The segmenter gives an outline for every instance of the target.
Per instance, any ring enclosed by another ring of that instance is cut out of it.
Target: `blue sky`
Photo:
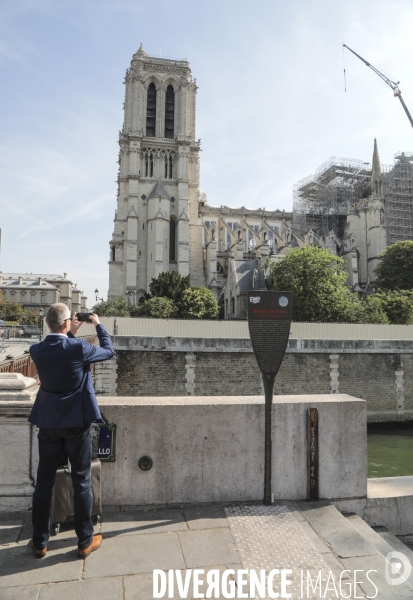
[[[238,1],[228,0],[186,0],[141,2],[137,0],[0,0],[0,226],[2,230],[1,271],[66,273],[86,292],[91,306],[96,286],[103,296],[107,296],[109,242],[116,203],[117,141],[123,118],[124,73],[141,42],[148,54],[188,59],[199,87],[197,99],[197,137],[201,137],[201,184],[210,204],[292,210],[292,185],[333,155],[370,161],[375,136],[383,163],[392,163],[395,152],[413,150],[413,131],[400,105],[386,85],[350,53],[345,54],[348,93],[344,93],[342,41],[346,43],[382,71],[400,82],[405,99],[413,105],[413,84],[410,61],[413,51],[413,5],[410,0],[370,1],[298,0],[288,3],[277,0]]]

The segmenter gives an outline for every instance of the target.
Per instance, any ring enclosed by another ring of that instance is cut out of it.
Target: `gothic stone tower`
[[[182,275],[191,274],[192,285],[205,285],[202,258],[203,225],[198,216],[199,182],[199,161],[200,141],[195,139],[196,80],[192,78],[187,60],[172,60],[150,57],[146,54],[141,45],[126,73],[125,84],[124,123],[119,138],[120,145],[117,208],[114,221],[114,231],[110,245],[109,276],[109,296],[123,296],[136,304],[148,289],[152,278],[157,277],[161,272],[177,270]]]

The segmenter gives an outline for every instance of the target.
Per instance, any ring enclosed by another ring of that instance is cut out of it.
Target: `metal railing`
[[[30,355],[23,356],[7,360],[1,363],[0,364],[0,373],[20,373],[27,377],[31,377],[39,381],[39,379],[36,367],[30,356]]]

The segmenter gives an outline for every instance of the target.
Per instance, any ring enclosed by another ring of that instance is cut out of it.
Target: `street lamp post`
[[[41,341],[43,336],[43,320],[44,310],[45,309],[41,308],[39,310],[40,321],[40,325],[39,330],[40,328],[39,337],[39,341]]]
[[[99,297],[98,298],[98,293],[99,293],[98,289],[95,289],[95,298],[98,303],[98,301],[102,303],[104,302],[104,299]]]
[[[6,314],[4,314],[3,327],[2,345],[0,351],[2,352],[6,352],[5,340],[6,332]]]

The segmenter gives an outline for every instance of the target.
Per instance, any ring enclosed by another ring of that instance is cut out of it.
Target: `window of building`
[[[156,94],[157,94],[155,85],[152,81],[148,88],[147,95],[147,105],[146,128],[146,135],[153,137],[155,136],[156,116]]]
[[[165,138],[174,138],[174,110],[175,94],[173,86],[169,85],[166,90],[165,113]]]
[[[148,149],[145,153],[145,177],[154,177],[154,152]]]
[[[176,223],[175,219],[171,218],[170,221],[170,234],[169,247],[170,261],[175,261],[176,259]]]
[[[173,177],[173,158],[172,153],[166,153],[164,157],[164,178],[167,179],[172,179]]]
[[[235,314],[235,299],[233,296],[231,299],[231,311],[233,317]]]
[[[112,246],[111,249],[111,260],[114,261],[115,261],[115,246]]]

